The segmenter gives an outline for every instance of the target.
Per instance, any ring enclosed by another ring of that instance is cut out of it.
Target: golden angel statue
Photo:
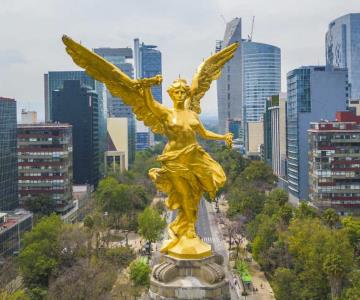
[[[214,133],[206,129],[200,120],[200,100],[209,88],[212,81],[220,76],[222,67],[233,57],[238,45],[235,43],[212,55],[201,64],[193,78],[191,86],[183,79],[176,79],[167,91],[174,104],[172,110],[153,99],[150,86],[162,83],[162,79],[160,75],[154,77],[134,80],[130,78],[117,67],[70,38],[64,35],[62,39],[66,46],[66,50],[76,64],[85,69],[88,74],[95,79],[104,83],[113,96],[120,97],[124,102],[131,107],[138,120],[142,121],[156,134],[165,135],[168,141],[162,153],[158,158],[162,168],[154,168],[149,170],[149,175],[159,190],[167,194],[166,205],[170,210],[178,210],[176,219],[168,226],[169,240],[165,241],[160,251],[174,257],[187,259],[207,257],[211,255],[211,247],[205,243],[197,236],[195,227],[199,203],[203,193],[208,193],[213,199],[218,189],[224,185],[226,177],[222,168],[198,143],[196,138],[197,134],[206,139],[217,140],[224,140],[228,146],[232,147],[232,134],[228,133],[224,135]]]

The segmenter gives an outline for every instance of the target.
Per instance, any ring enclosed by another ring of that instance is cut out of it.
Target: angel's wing
[[[61,38],[66,46],[66,50],[76,64],[81,67],[93,78],[104,83],[113,96],[120,97],[124,102],[131,107],[137,118],[139,120],[143,121],[146,126],[150,127],[154,133],[163,134],[164,130],[163,126],[159,120],[152,113],[145,104],[145,100],[141,90],[138,86],[136,81],[130,78],[118,68],[100,56],[65,35]]]
[[[200,104],[200,100],[208,90],[212,81],[219,78],[221,74],[221,70],[225,63],[229,61],[234,55],[238,47],[238,43],[234,43],[213,55],[208,58],[198,67],[197,71],[193,77],[192,82],[190,93],[189,109],[194,111],[199,114],[201,111]]]

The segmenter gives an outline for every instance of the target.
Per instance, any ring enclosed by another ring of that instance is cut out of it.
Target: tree
[[[276,269],[273,279],[272,284],[276,299],[281,300],[289,300],[287,299],[295,300],[299,300],[301,299],[299,293],[298,294],[297,278],[296,274],[290,269],[281,267]]]
[[[44,216],[47,216],[54,212],[56,207],[55,205],[55,201],[50,197],[47,195],[41,194],[35,197],[29,197],[25,199],[24,204],[24,208],[32,212],[36,215],[37,218],[40,218]]]
[[[121,247],[106,249],[105,253],[105,257],[111,264],[120,268],[126,267],[130,262],[130,261],[134,260],[135,256],[134,252],[133,251],[130,247],[126,246],[127,247]]]
[[[228,196],[229,208],[228,215],[233,216],[240,213],[245,216],[248,220],[252,220],[255,216],[261,212],[266,198],[265,195],[256,189],[251,187],[244,189],[238,189],[236,188],[232,189]]]
[[[143,257],[141,258],[136,260],[131,263],[130,266],[129,272],[130,278],[134,283],[135,285],[140,286],[144,286],[149,287],[150,281],[150,277],[151,269],[147,262],[147,260]]]
[[[360,299],[360,269],[356,269],[352,271],[349,276],[350,286],[346,289],[345,290],[343,294],[343,299],[346,300],[356,300]]]
[[[92,217],[88,215],[84,218],[84,226],[88,228],[88,229],[92,229],[94,226],[94,221]]]
[[[60,263],[58,238],[63,227],[63,224],[59,217],[53,214],[52,216],[42,218],[32,231],[26,233],[23,242],[23,248],[20,253],[19,258],[20,269],[26,286],[31,289],[45,289],[48,285],[49,277],[51,273]]]
[[[0,299],[5,300],[31,300],[31,299],[27,294],[23,288],[12,293],[7,292],[6,290],[1,292],[0,290]]]
[[[147,207],[143,212],[138,215],[139,233],[142,237],[148,241],[153,242],[159,240],[161,236],[166,225],[166,223],[165,219],[161,217],[157,210],[150,207]]]
[[[344,232],[345,232],[351,244],[355,251],[355,254],[357,257],[360,256],[360,220],[350,217],[346,217],[341,220],[341,221],[344,228]]]
[[[322,213],[321,218],[325,225],[326,225],[333,229],[340,221],[340,217],[339,216],[334,209],[328,208]]]
[[[341,295],[343,280],[351,269],[353,261],[353,250],[346,235],[340,230],[332,230],[322,224],[320,220],[316,218],[306,218],[304,219],[294,219],[289,226],[289,233],[287,238],[289,253],[292,255],[295,274],[298,276],[300,286],[302,287],[298,294],[304,299],[327,299],[330,293],[333,295]]]
[[[239,184],[250,184],[255,187],[259,190],[263,191],[271,189],[277,181],[277,177],[273,173],[271,167],[262,161],[252,161],[243,171],[240,176],[240,180]]]
[[[50,282],[48,295],[48,299],[59,300],[86,299],[101,299],[105,300],[110,298],[110,292],[117,276],[116,269],[110,264],[99,261],[100,262],[93,261],[89,261],[85,259],[79,259],[74,265],[69,268],[64,269]]]
[[[315,208],[311,207],[309,204],[304,201],[301,201],[299,206],[295,210],[294,214],[295,218],[300,219],[312,218],[316,218],[317,217],[317,213]]]

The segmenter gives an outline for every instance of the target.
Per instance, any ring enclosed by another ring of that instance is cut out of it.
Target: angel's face
[[[185,89],[181,87],[180,87],[176,89],[172,92],[172,98],[174,102],[184,102],[186,100],[187,94]]]

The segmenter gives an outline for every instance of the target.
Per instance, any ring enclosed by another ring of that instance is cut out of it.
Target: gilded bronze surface
[[[149,171],[149,175],[160,191],[167,193],[166,205],[171,210],[178,210],[177,217],[168,227],[169,240],[165,241],[161,249],[162,252],[174,257],[187,259],[207,257],[211,255],[211,247],[199,239],[196,233],[195,227],[199,202],[204,192],[209,193],[210,197],[214,198],[217,190],[225,184],[226,177],[222,168],[198,143],[196,138],[197,134],[206,139],[217,140],[224,140],[228,147],[232,147],[232,133],[221,135],[210,131],[205,128],[200,120],[200,100],[209,88],[212,81],[218,78],[225,63],[232,58],[237,48],[237,44],[233,44],[211,56],[201,64],[193,78],[191,86],[187,84],[186,80],[180,78],[174,81],[167,91],[174,104],[172,110],[153,99],[150,86],[162,83],[162,76],[158,76],[136,80],[131,79],[117,67],[73,40],[67,36],[63,36],[63,41],[66,46],[66,50],[73,59],[76,64],[85,69],[87,73],[95,79],[104,83],[113,95],[121,98],[126,104],[130,105],[138,120],[143,121],[154,133],[165,135],[168,140],[162,154],[157,158],[161,163],[161,168],[154,168]]]

